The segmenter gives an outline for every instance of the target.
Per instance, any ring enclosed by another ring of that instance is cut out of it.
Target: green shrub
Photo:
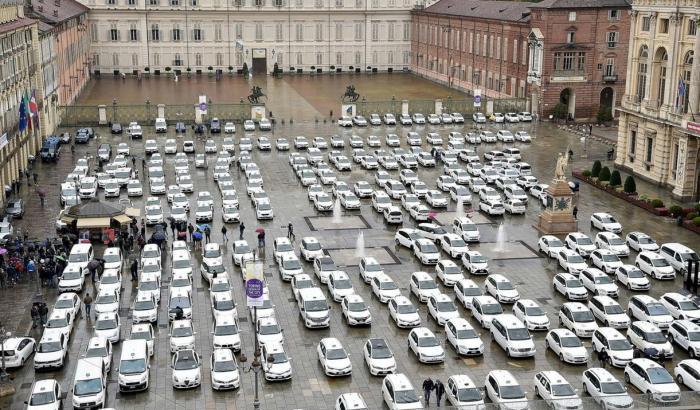
[[[681,215],[683,211],[683,209],[681,206],[677,205],[673,205],[669,207],[669,212],[673,217],[677,217]]]
[[[622,185],[620,172],[618,170],[614,170],[611,174],[610,181],[610,185],[616,187]]]
[[[610,121],[613,119],[611,107],[602,105],[602,107],[601,105],[597,114],[597,119],[599,123],[602,123]]]
[[[661,199],[655,198],[650,201],[649,200],[650,205],[655,208],[660,208],[664,207],[664,203]]]
[[[700,215],[699,217],[695,217],[693,220],[693,224],[697,226],[700,226]]]
[[[554,118],[561,119],[566,119],[568,114],[568,105],[562,103],[558,103],[554,108],[553,113]]]
[[[700,203],[697,203],[699,204],[695,204],[697,205],[695,206],[696,212],[700,213]]]
[[[633,177],[630,175],[625,179],[624,188],[624,192],[630,194],[635,193],[636,191],[636,183]]]
[[[699,216],[698,213],[694,212],[691,212],[686,215],[686,219],[691,220],[692,220],[698,217]]]
[[[598,160],[596,160],[593,165],[591,171],[591,177],[596,178],[598,178],[602,168],[602,165],[600,161]]]
[[[591,175],[591,171],[589,170],[583,170],[582,172],[582,176],[586,177],[590,177]]]
[[[610,181],[611,176],[611,172],[609,168],[606,166],[607,167],[603,167],[599,175],[599,181],[601,181],[605,182]]]
[[[249,71],[247,63],[248,62],[244,62],[242,68],[242,74],[245,76],[243,77],[248,77]]]

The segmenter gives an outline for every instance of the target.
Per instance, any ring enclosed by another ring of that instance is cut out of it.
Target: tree
[[[607,122],[612,121],[613,117],[612,115],[612,111],[611,107],[603,105],[601,105],[597,114],[597,119],[598,123],[603,123]]]
[[[248,77],[249,73],[249,68],[248,70],[247,62],[244,62],[242,68],[242,73],[244,77]]]
[[[598,160],[596,160],[593,165],[591,171],[591,177],[595,178],[599,177],[601,171],[602,165],[600,161]]]
[[[553,111],[553,115],[554,117],[559,119],[563,119],[567,118],[568,112],[568,105],[560,102],[555,107]]]
[[[630,175],[631,176],[627,176],[627,177],[624,184],[624,192],[628,194],[632,194],[636,192],[636,183],[633,177]]]
[[[622,185],[621,184],[621,176],[619,171],[618,170],[614,170],[611,174],[610,181],[609,185],[614,187]]]
[[[610,169],[606,166],[607,167],[603,167],[599,175],[599,181],[610,181],[611,175],[611,173]]]

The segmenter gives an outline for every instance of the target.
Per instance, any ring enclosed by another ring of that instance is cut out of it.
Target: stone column
[[[636,38],[638,31],[638,10],[632,10],[630,14],[630,38],[629,42],[628,55],[626,79],[625,96],[632,96],[636,89],[636,76],[638,65],[638,51],[636,45]]]
[[[647,70],[647,78],[645,90],[645,96],[644,100],[647,104],[650,99],[651,95],[651,89],[652,81],[654,73],[654,67],[653,60],[654,62],[655,42],[655,38],[657,18],[657,12],[652,12],[650,16],[650,37],[648,54],[647,63],[648,61]]]
[[[670,27],[671,33],[668,34],[672,39],[671,47],[668,54],[668,57],[666,81],[664,95],[664,101],[659,101],[660,106],[672,112],[675,104],[675,97],[677,92],[678,86],[677,78],[678,74],[678,65],[676,62],[676,57],[679,39],[679,34],[681,27],[682,20],[679,13],[673,13],[670,17]]]
[[[700,113],[700,33],[696,33],[694,45],[694,55],[689,88],[689,114],[695,114]],[[700,22],[700,14],[694,17],[696,24]]]

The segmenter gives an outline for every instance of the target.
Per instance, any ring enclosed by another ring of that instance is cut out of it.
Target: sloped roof
[[[38,18],[50,24],[56,24],[70,19],[85,13],[90,9],[75,0],[47,0],[43,1],[35,0],[30,0],[30,4],[32,8],[32,13]]]
[[[112,217],[120,214],[124,214],[124,212],[120,206],[116,206],[112,204],[99,201],[100,200],[92,200],[71,207],[66,211],[65,216],[76,218]]]
[[[503,20],[517,22],[525,22],[529,21],[530,7],[532,3],[511,1],[504,1],[464,0],[442,0],[422,10],[426,13],[448,15],[464,17],[472,17],[495,20]]]
[[[628,8],[632,5],[626,0],[544,0],[538,3],[529,3],[530,8],[564,9],[585,8]]]
[[[0,33],[3,33],[12,31],[34,24],[36,21],[30,18],[22,17],[24,18],[18,18],[14,20],[4,23],[0,24]]]

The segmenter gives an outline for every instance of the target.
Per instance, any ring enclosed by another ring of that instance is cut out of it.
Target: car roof
[[[214,361],[226,361],[233,360],[233,354],[231,350],[227,348],[225,349],[221,348],[219,349],[214,349],[213,353],[212,354]]]
[[[699,332],[700,332],[700,325],[689,320],[685,319],[683,320],[678,320],[674,321],[674,324],[677,324],[681,326],[690,331]]]
[[[589,310],[586,306],[579,302],[565,302],[562,307],[565,307],[572,311],[589,311]]]
[[[630,299],[636,299],[645,304],[654,302],[658,302],[658,300],[648,295],[635,295]]]
[[[414,277],[415,277],[420,280],[425,279],[432,279],[432,277],[427,272],[421,271],[415,271],[417,272],[413,272],[411,276]]]
[[[570,280],[577,279],[574,275],[567,272],[562,272],[555,275],[561,277],[565,280]]]
[[[493,370],[489,372],[489,376],[492,376],[499,385],[503,384],[510,385],[519,385],[519,384],[513,375],[509,371],[505,370]]]
[[[425,327],[419,327],[412,329],[410,333],[418,334],[416,335],[419,337],[434,337],[434,334],[429,328]]]
[[[609,382],[617,381],[613,375],[607,370],[603,368],[598,367],[596,368],[590,368],[586,371],[594,375],[600,380],[606,381]]]
[[[589,236],[581,232],[572,232],[568,234],[568,235],[575,238],[580,238],[587,237]]]
[[[438,302],[451,301],[452,299],[448,298],[450,297],[443,293],[438,293],[431,296],[430,299],[434,299]]]
[[[154,330],[150,324],[146,323],[140,323],[138,324],[132,324],[131,330],[132,334],[134,332],[141,332]]]
[[[660,331],[660,329],[654,324],[650,322],[646,321],[635,321],[631,323],[633,324],[631,325],[635,325],[638,327],[643,331],[647,332],[648,331]]]
[[[599,296],[594,296],[593,299],[596,299],[604,305],[606,306],[619,305],[619,303],[613,299],[611,297],[602,295],[597,295]]]
[[[576,337],[576,335],[570,330],[566,328],[557,328],[550,331],[555,334],[556,334],[560,337]]]
[[[602,334],[608,339],[614,338],[615,339],[625,339],[625,337],[619,330],[609,327],[600,327],[599,326],[598,331]]]
[[[32,392],[51,391],[55,388],[54,387],[57,383],[58,382],[54,379],[46,379],[42,380],[36,380],[32,389]]]

